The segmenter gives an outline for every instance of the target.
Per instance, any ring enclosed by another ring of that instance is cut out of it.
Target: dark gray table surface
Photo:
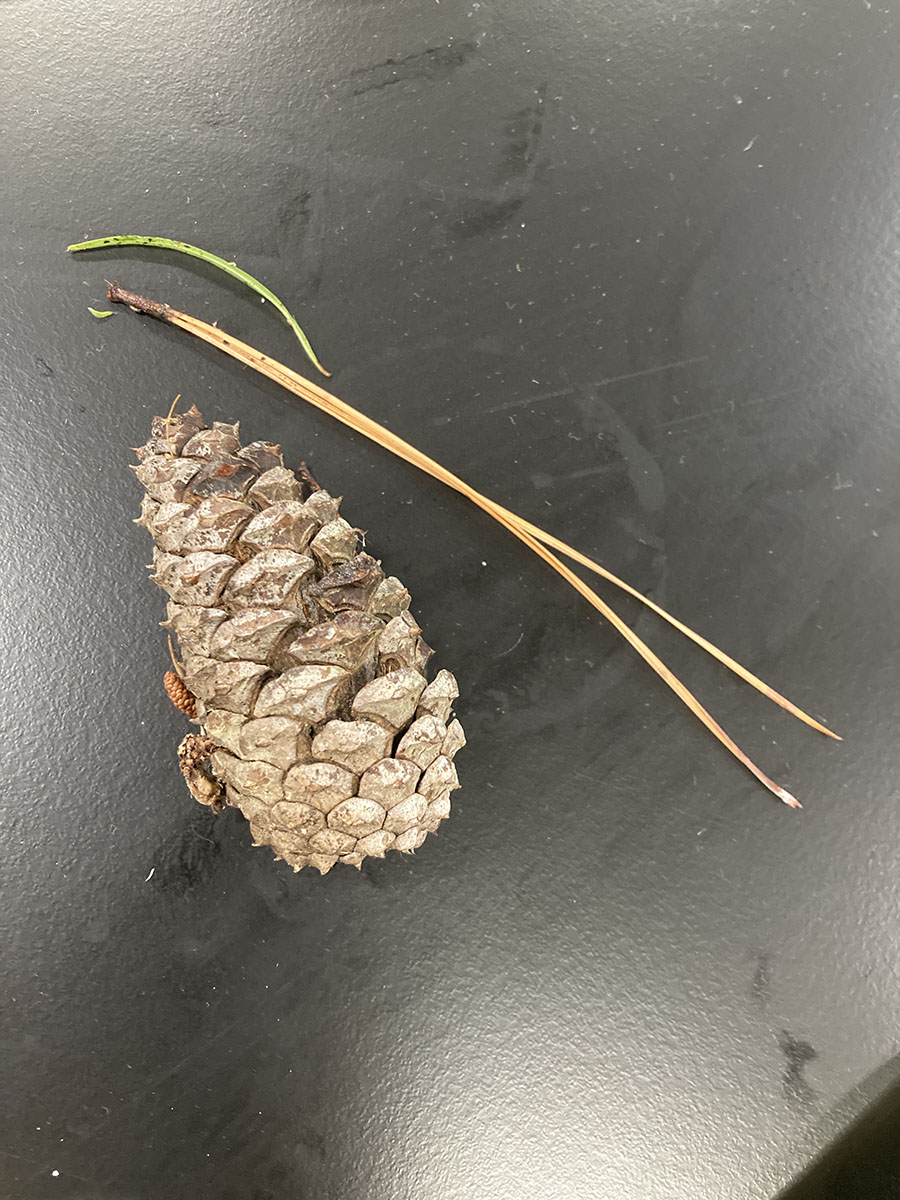
[[[749,1198],[774,1196],[898,1077],[898,586],[900,582],[900,271],[898,255],[898,15],[884,0],[677,5],[497,0],[60,4],[7,0],[0,5],[0,292],[4,571],[3,784],[4,1097],[0,1195],[18,1200],[451,1200]],[[461,681],[460,715],[469,734],[452,820],[417,853],[319,877],[271,863],[234,810],[216,819],[187,798],[173,756],[186,724],[164,697],[163,597],[145,578],[150,539],[130,522],[140,500],[128,453],[176,394],[309,462],[411,592],[429,641]],[[238,260],[291,303],[334,375],[332,388],[497,499],[596,556],[846,736],[840,746],[804,729],[609,587],[604,593],[688,681],[747,750],[805,802],[802,814],[776,804],[710,737],[611,629],[526,549],[457,496],[187,336],[124,311],[96,322],[107,277],[208,319],[304,370],[296,343],[272,310],[199,264],[148,252],[66,257],[68,241],[125,231],[181,237]]]

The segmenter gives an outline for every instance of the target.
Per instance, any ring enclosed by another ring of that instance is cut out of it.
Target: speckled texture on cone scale
[[[458,691],[455,678],[444,669],[429,683],[425,671],[431,652],[409,610],[409,592],[360,547],[358,532],[339,515],[340,500],[319,489],[304,499],[304,483],[284,465],[279,447],[260,441],[241,447],[237,426],[216,422],[208,429],[196,407],[179,416],[154,418],[150,440],[138,450],[137,476],[146,491],[139,520],[155,538],[153,579],[169,595],[166,626],[176,637],[183,662],[183,686],[195,697],[200,736],[188,735],[180,750],[181,765],[195,799],[217,808],[223,800],[248,818],[255,845],[266,845],[297,870],[310,864],[324,874],[339,862],[358,867],[367,856],[383,857],[389,849],[412,853],[449,813],[451,792],[459,786],[453,759],[466,740],[451,710]]]

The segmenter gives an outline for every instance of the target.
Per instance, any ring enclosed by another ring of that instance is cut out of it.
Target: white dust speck
[[[152,877],[155,872],[155,867],[152,867],[148,875],[145,880],[145,882],[148,882]]]
[[[744,153],[748,152],[753,146],[758,139],[759,135],[758,134],[753,136],[746,146],[742,149]]]
[[[55,1169],[51,1171],[51,1176],[55,1178],[59,1176],[60,1172]]]

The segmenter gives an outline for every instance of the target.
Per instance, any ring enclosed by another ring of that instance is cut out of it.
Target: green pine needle
[[[176,251],[199,259],[223,271],[244,284],[273,305],[280,313],[296,335],[307,355],[320,372],[326,376],[331,375],[319,361],[306,335],[283,302],[261,282],[235,264],[199,247],[179,241],[160,237],[129,235],[117,235],[72,244],[67,247],[68,252],[75,252],[114,248],[122,246],[141,246]]]

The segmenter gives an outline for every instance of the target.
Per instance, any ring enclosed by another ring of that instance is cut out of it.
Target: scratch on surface
[[[708,361],[708,355],[703,355],[667,363],[656,366],[635,371],[620,375],[604,378],[589,385],[593,387],[604,387],[609,385],[688,366]]]
[[[794,394],[801,389],[801,385],[761,397],[755,398],[739,405],[732,401],[725,405],[659,423],[654,427],[665,430],[672,430],[678,427],[726,413],[735,413],[738,409],[742,411],[749,408],[757,407]]]
[[[564,388],[530,395],[526,397],[506,402],[483,410],[483,415],[491,414],[505,411],[512,408],[518,408],[540,403],[546,400],[562,398],[573,395],[575,390],[573,387],[569,386]]]
[[[59,1171],[51,1170],[50,1164],[41,1164],[38,1160],[18,1154],[8,1150],[3,1150],[3,1156],[19,1161],[29,1166],[33,1166],[37,1169],[31,1176],[22,1182],[29,1184],[49,1173],[55,1177],[59,1175]],[[94,1181],[66,1169],[66,1178],[94,1187]]]
[[[704,355],[658,365],[619,375],[603,378],[590,382],[586,385],[588,389],[599,389],[610,385],[685,367],[691,365],[709,361],[709,357]],[[519,408],[549,400],[574,395],[576,391],[575,387],[569,386],[560,389],[534,394],[485,409],[484,415],[505,411],[511,408]]]
[[[506,656],[516,649],[522,641],[524,637],[524,629],[519,635],[515,642],[506,650],[494,656],[495,660]]]
[[[3,1156],[22,1162],[30,1166],[40,1167],[41,1171],[45,1169],[41,1163],[37,1160],[12,1151],[5,1148],[2,1152]]]
[[[771,956],[767,953],[759,951],[755,956],[756,963],[750,986],[751,994],[756,1004],[761,1008],[766,1009],[771,996],[772,982],[772,971]]]
[[[606,778],[603,775],[597,776],[584,769],[579,769],[574,771],[570,777],[564,782],[567,783],[574,779],[583,779],[596,784],[602,784],[606,782]]]

